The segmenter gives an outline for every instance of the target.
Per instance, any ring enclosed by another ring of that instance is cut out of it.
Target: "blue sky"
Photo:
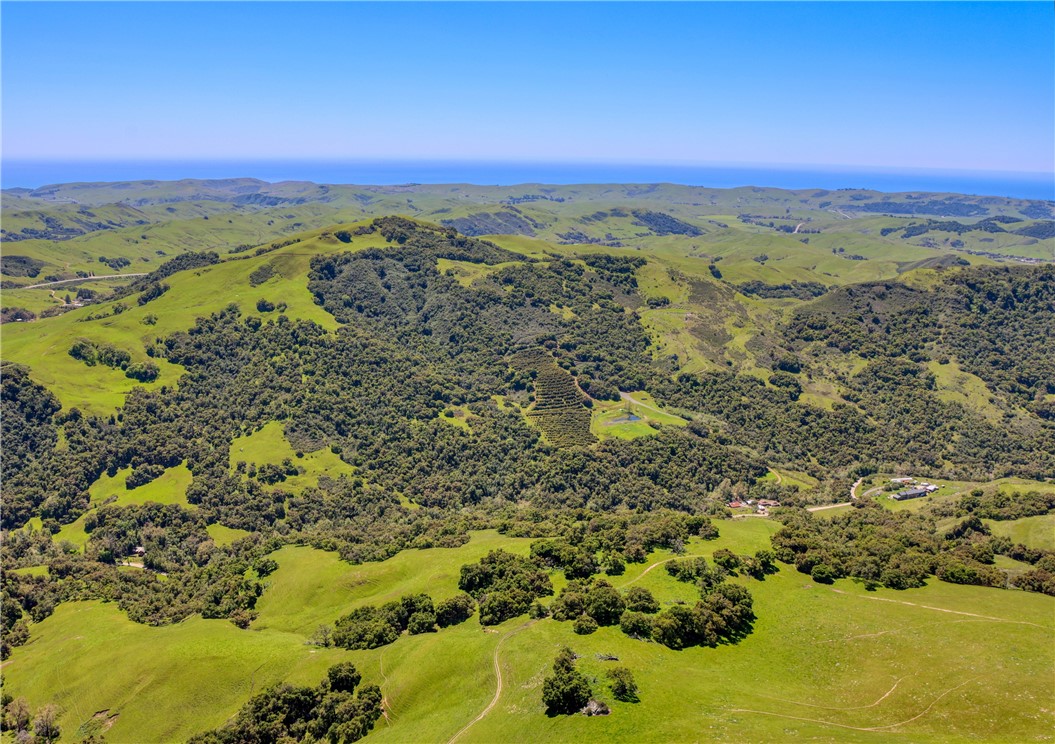
[[[1051,3],[629,3],[543,4],[2,3],[3,150],[5,159],[261,159],[365,158],[843,165],[1050,172],[1055,160],[1055,39]]]

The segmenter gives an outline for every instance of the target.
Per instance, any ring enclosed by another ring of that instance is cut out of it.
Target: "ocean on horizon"
[[[715,188],[752,186],[794,189],[822,189],[857,188],[888,192],[919,191],[1031,199],[1055,200],[1055,178],[1054,174],[813,167],[768,167],[720,165],[678,165],[466,162],[450,161],[266,161],[43,161],[3,160],[0,166],[0,184],[4,189],[17,187],[34,188],[58,183],[151,180],[207,179],[249,177],[271,182],[292,180],[331,184],[377,185],[463,183],[482,185],[605,183],[670,183]]]

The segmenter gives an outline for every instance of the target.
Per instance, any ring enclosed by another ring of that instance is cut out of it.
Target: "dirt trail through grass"
[[[908,719],[894,723],[867,727],[860,727],[819,719],[815,719],[772,712],[747,709],[729,709],[732,713],[750,713],[838,727],[852,730],[870,732],[881,731],[906,725],[920,718],[929,712],[937,703],[948,695],[974,681],[973,677],[946,690],[933,699],[924,709],[914,716]]]
[[[878,699],[872,703],[860,706],[842,707],[836,707],[826,706],[766,696],[755,696],[766,699],[798,706],[802,706],[827,710],[844,711],[865,709],[877,706],[884,700],[891,695],[905,678],[903,677],[898,679],[890,689]]]
[[[806,511],[812,512],[816,512],[831,509],[849,506],[853,503],[848,501],[839,503],[819,506],[808,507]]]
[[[862,599],[900,604],[925,609],[983,619],[993,621],[1006,623],[1027,625],[1047,630],[1045,626],[1033,622],[1009,619],[931,606],[911,602],[880,597],[855,595],[838,589],[831,589],[834,593],[850,596],[854,596]]]
[[[843,507],[851,505],[853,500],[858,499],[857,490],[863,482],[864,478],[859,478],[851,485],[850,493],[851,501],[819,506],[808,507],[807,511],[814,512],[841,507]]]
[[[382,713],[387,724],[391,724],[392,720],[395,716],[394,708],[387,696],[383,692],[382,703]],[[388,685],[389,680],[384,670],[383,662],[384,650],[382,650],[378,657],[379,668],[379,672],[382,678],[382,689]]]
[[[695,554],[691,555],[673,556],[654,563],[647,568],[640,574],[634,578],[620,585],[619,588],[624,588],[638,581],[655,568],[671,561],[679,559],[700,558],[705,558],[705,555]]]
[[[503,689],[503,680],[499,657],[499,652],[504,642],[509,638],[533,625],[536,621],[532,620],[505,634],[498,642],[493,653],[493,664],[497,682],[495,693],[491,701],[482,712],[455,734],[446,744],[452,744],[478,722],[484,718],[495,706],[499,700]]]

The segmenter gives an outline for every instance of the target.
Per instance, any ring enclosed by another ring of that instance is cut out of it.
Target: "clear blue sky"
[[[3,158],[7,159],[246,158],[426,158],[431,159],[852,165],[1052,172],[1055,159],[1055,16],[1051,2],[1015,3],[412,4],[2,3]]]

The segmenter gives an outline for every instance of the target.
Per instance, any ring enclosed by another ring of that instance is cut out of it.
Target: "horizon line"
[[[311,156],[297,157],[240,156],[227,158],[209,157],[192,158],[163,156],[98,158],[88,157],[42,157],[0,156],[0,167],[6,164],[172,164],[185,163],[189,166],[208,164],[224,165],[273,163],[280,164],[376,164],[421,165],[450,164],[543,167],[657,167],[677,169],[728,168],[748,170],[791,170],[802,169],[872,173],[991,174],[1055,178],[1055,163],[1050,170],[1028,170],[900,165],[766,162],[746,161],[708,161],[676,162],[660,160],[609,160],[605,159],[547,160],[528,158],[494,159],[490,158],[410,157]]]

